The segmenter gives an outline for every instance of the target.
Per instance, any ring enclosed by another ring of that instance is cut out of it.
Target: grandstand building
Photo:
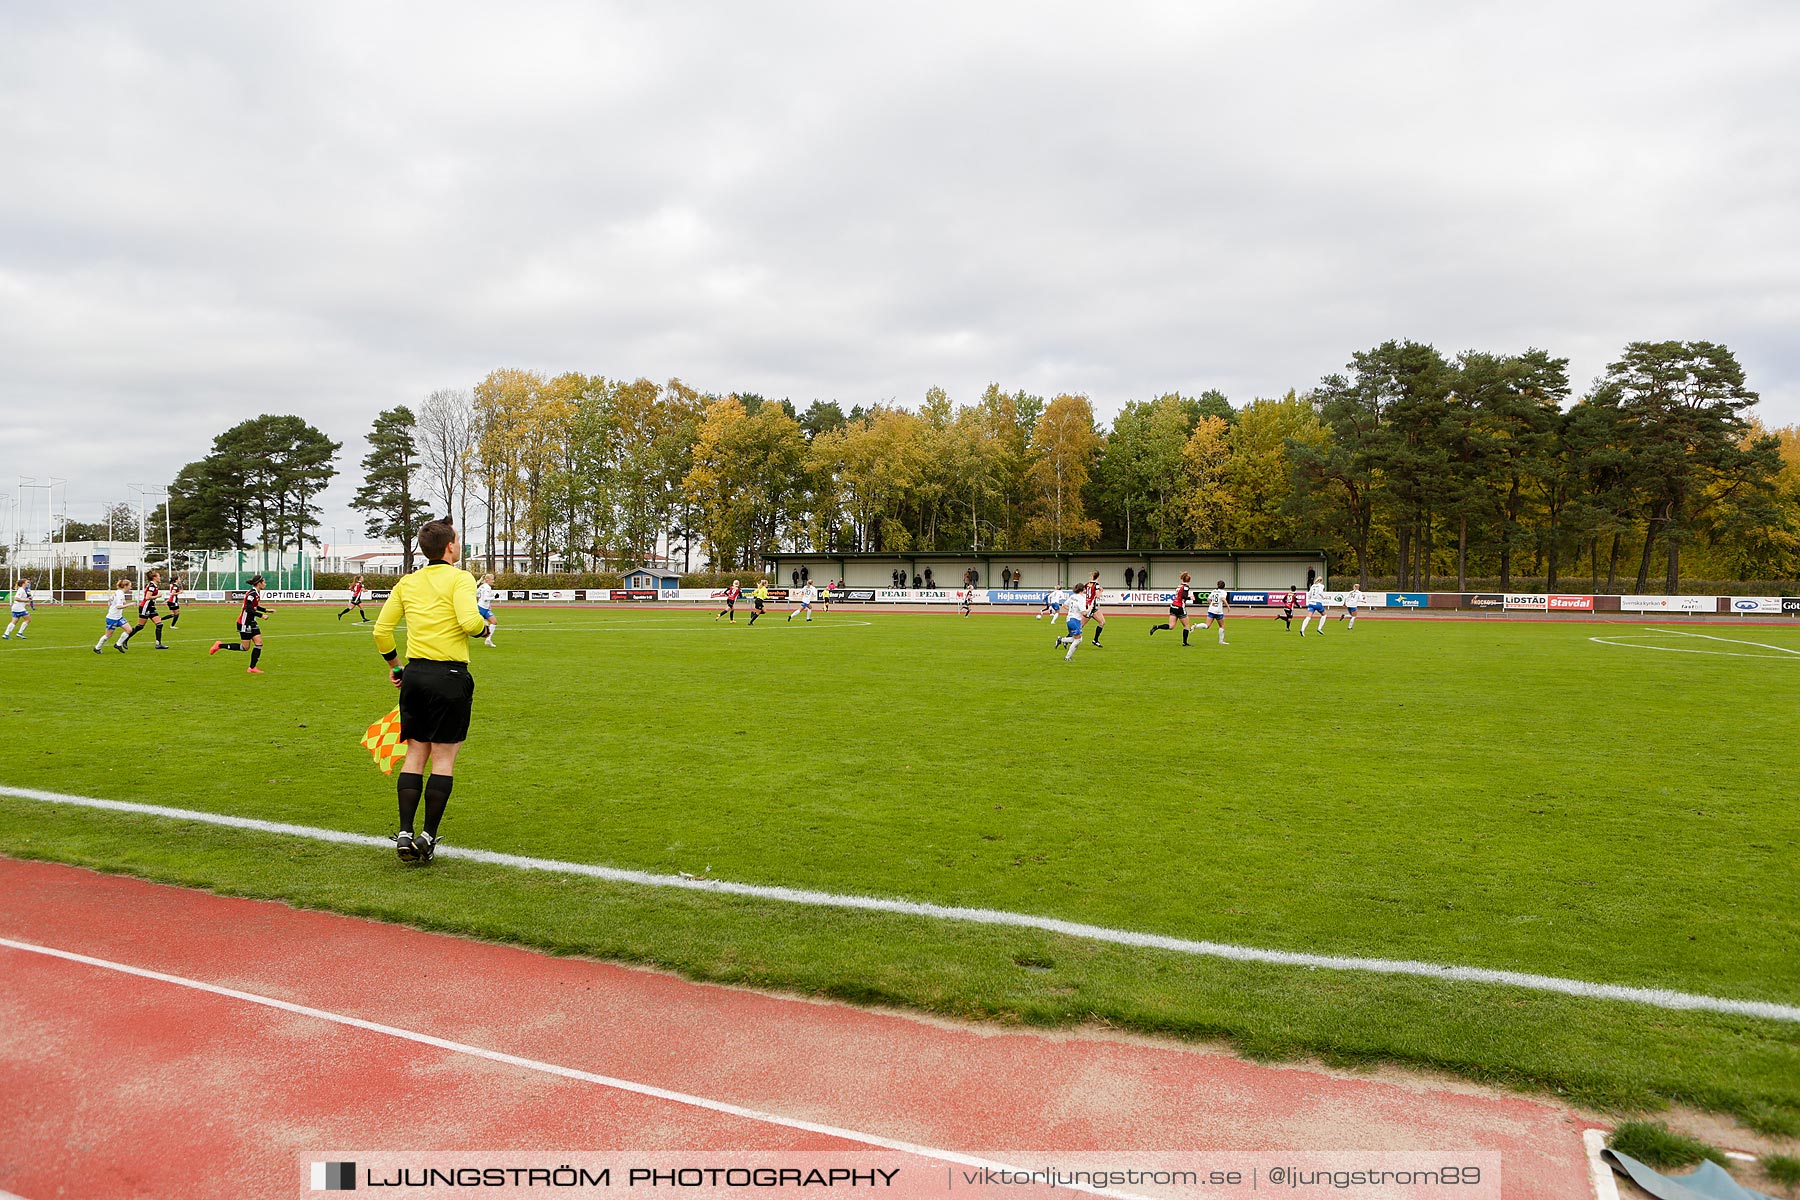
[[[1041,551],[960,553],[778,553],[765,556],[765,567],[777,587],[805,580],[822,583],[841,579],[848,588],[962,588],[967,571],[977,571],[976,586],[988,589],[1046,589],[1086,581],[1096,569],[1105,588],[1172,589],[1183,571],[1190,572],[1196,587],[1206,588],[1222,578],[1230,589],[1266,589],[1305,588],[1315,578],[1326,578],[1327,558],[1323,551]]]

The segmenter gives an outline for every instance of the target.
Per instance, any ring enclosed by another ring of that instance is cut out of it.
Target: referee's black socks
[[[397,792],[399,811],[400,828],[409,833],[413,829],[424,781],[422,773],[402,772],[397,775]]]
[[[452,791],[454,781],[453,776],[432,774],[426,782],[424,794],[426,807],[423,830],[435,839]]]

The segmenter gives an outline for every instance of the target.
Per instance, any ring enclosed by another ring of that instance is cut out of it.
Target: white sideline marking
[[[968,1154],[781,1115],[727,1102],[497,1051],[271,997],[46,946],[0,937],[0,946],[199,991],[512,1066],[732,1116],[970,1167],[1016,1171],[1024,1168]],[[1129,1193],[1077,1185],[1064,1185],[1092,1195],[1141,1200]]]
[[[700,624],[682,625],[670,620],[655,621],[635,621],[564,623],[553,621],[535,623],[505,624],[503,636],[509,638],[520,634],[542,630],[554,630],[564,633],[608,633],[628,630],[632,632],[643,631],[689,633],[703,633],[709,626]],[[278,649],[281,644],[291,640],[346,636],[371,636],[367,630],[356,628],[296,633],[276,632],[269,649]],[[843,619],[826,614],[806,625],[814,627],[847,628],[871,626],[874,622],[867,620]],[[10,648],[8,653],[87,649],[91,652],[93,643],[81,642]],[[184,636],[182,642],[169,642],[171,650],[190,645],[203,647],[211,645],[203,633],[201,641],[196,642]],[[218,640],[229,644],[237,639],[228,634]],[[769,621],[773,614],[765,614],[762,621]],[[723,628],[734,627],[728,623]]]
[[[1650,629],[1643,633],[1593,636],[1588,640],[1601,644],[1668,652],[1768,659],[1784,655],[1800,657],[1800,651],[1777,645],[1671,629]],[[1679,637],[1703,639],[1758,648],[1778,652],[1775,654],[1749,654],[1731,651],[1645,644],[1643,640],[1651,637]]]
[[[1750,646],[1777,651],[1783,654],[1800,656],[1800,651],[1786,647],[1770,644],[1755,642],[1739,638],[1729,638],[1683,630],[1651,630],[1651,632],[1668,634],[1682,637],[1697,638]]]
[[[570,874],[629,884],[726,894],[809,906],[883,912],[984,925],[1035,929],[1093,941],[1238,961],[1322,969],[1423,977],[1444,981],[1492,984],[1678,1010],[1702,1011],[1800,1023],[1800,1007],[1772,1002],[1726,998],[1662,989],[1598,983],[1547,975],[1410,960],[1331,955],[1267,949],[1110,928],[1044,916],[989,909],[674,876],[446,845],[436,855],[512,868]],[[388,838],[209,812],[0,786],[0,796],[80,807],[170,818],[326,842],[392,849]]]
[[[1611,1166],[1600,1156],[1606,1145],[1607,1131],[1596,1128],[1590,1128],[1583,1131],[1583,1141],[1596,1200],[1620,1200],[1617,1186]]]

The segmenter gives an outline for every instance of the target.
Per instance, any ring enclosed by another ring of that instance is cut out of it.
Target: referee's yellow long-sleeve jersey
[[[394,630],[403,620],[407,629],[407,659],[469,662],[468,637],[485,631],[486,623],[477,610],[475,580],[470,573],[446,563],[432,563],[400,579],[387,597],[372,631],[376,648],[384,656],[395,650]]]

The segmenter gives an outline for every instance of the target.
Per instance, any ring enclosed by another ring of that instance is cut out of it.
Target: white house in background
[[[404,569],[404,547],[397,543],[360,542],[362,543],[323,544],[312,550],[314,573],[385,574],[400,574]],[[415,551],[415,566],[418,565]]]
[[[625,589],[637,591],[649,590],[674,593],[680,587],[680,573],[670,568],[646,564],[622,573],[622,582]]]
[[[20,545],[12,548],[11,560],[22,570],[47,570],[53,568],[75,570],[124,570],[144,566],[145,543],[135,541],[72,541]],[[160,543],[151,543],[148,548],[154,557],[151,566],[162,562],[164,550]]]

